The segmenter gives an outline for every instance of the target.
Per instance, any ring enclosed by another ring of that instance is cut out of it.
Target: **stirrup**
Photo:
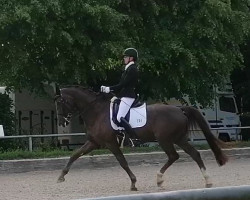
[[[131,143],[131,147],[134,148],[135,146],[133,141],[130,137],[129,139]]]
[[[127,133],[126,133],[122,131],[119,132],[121,137],[122,137],[122,142],[121,140],[120,148],[123,148],[124,146],[124,144],[126,136]],[[130,143],[132,148],[135,147],[133,140],[129,137],[127,135],[128,139],[128,142],[130,142],[126,145],[130,145]]]
[[[132,148],[135,147],[133,140],[129,137],[127,135],[128,139],[128,142],[127,146],[130,146],[130,143]],[[125,140],[125,138],[127,133],[125,133],[123,139],[123,143]]]

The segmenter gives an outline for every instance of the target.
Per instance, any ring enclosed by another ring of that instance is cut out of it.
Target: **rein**
[[[94,100],[93,100],[89,103],[88,104],[83,111],[79,112],[78,115],[81,115],[85,113],[90,109],[92,104],[95,103],[98,98],[96,96]],[[60,94],[61,95],[56,95],[54,100],[56,103],[59,98],[60,98],[59,102],[63,104],[65,106],[68,102],[69,104],[68,100],[64,99],[62,95]],[[77,109],[74,105],[74,108],[69,110],[73,110],[74,111],[72,113],[68,113],[67,117],[64,117],[64,115],[60,113],[57,114],[63,116],[66,121],[69,122],[73,115],[74,114],[75,114],[74,110],[78,110]]]

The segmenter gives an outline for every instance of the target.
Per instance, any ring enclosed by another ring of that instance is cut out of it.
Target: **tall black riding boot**
[[[131,126],[125,118],[121,117],[121,121],[120,123],[125,129],[125,133],[126,131],[125,136],[125,141],[126,143],[130,143],[129,140],[129,138],[134,138],[136,137],[135,131],[133,130]],[[132,146],[134,146],[133,142],[131,140]],[[129,137],[128,139],[127,137],[128,135]]]

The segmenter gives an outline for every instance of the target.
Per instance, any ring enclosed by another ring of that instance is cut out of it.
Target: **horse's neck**
[[[83,119],[87,126],[91,126],[97,119],[102,117],[104,113],[108,112],[108,108],[110,103],[110,101],[109,97],[105,97],[105,95],[101,94],[96,94],[93,92],[85,93],[78,89],[74,90],[68,90],[67,94],[71,96],[74,100],[76,104],[77,108],[80,113],[82,119]]]
[[[95,100],[95,96],[93,95],[88,95],[85,93],[81,93],[77,88],[76,90],[72,90],[68,91],[68,95],[72,97],[70,98],[73,98],[79,110],[82,109],[86,108],[87,107],[91,104],[91,102]]]
[[[88,107],[85,108],[85,110],[86,112],[81,113],[81,116],[85,123],[88,129],[89,128],[95,126],[96,123],[101,120],[101,118],[106,115],[108,111],[107,107],[109,107],[109,101],[102,101],[98,100],[91,103],[90,103]]]

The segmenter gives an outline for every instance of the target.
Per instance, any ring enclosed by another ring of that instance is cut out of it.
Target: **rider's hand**
[[[102,91],[100,92],[109,93],[110,91],[110,87],[102,86],[101,86],[100,90]]]

